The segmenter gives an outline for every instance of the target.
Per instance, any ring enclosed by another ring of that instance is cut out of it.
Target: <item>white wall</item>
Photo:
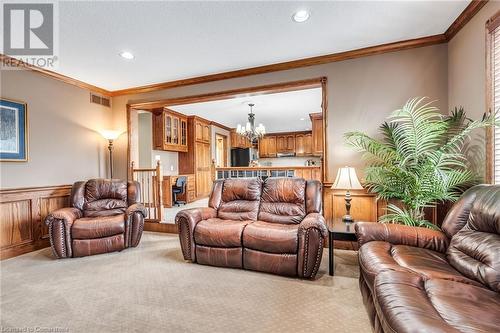
[[[89,91],[47,77],[33,71],[19,70],[2,70],[0,81],[0,94],[2,98],[10,99],[27,103],[29,135],[29,162],[0,162],[0,188],[12,188],[71,184],[77,181],[100,177],[106,177],[108,155],[107,142],[98,132],[111,127],[112,109],[90,103],[90,95]]]
[[[489,1],[458,33],[448,44],[448,105],[450,110],[456,106],[463,106],[469,117],[473,119],[480,119],[487,110],[486,107],[486,36],[485,25],[487,20],[500,10],[500,1]],[[477,170],[480,175],[485,175],[485,158],[486,154],[485,147],[485,138],[483,130],[477,130],[473,136],[474,144],[481,148],[478,160],[474,159],[472,167]]]

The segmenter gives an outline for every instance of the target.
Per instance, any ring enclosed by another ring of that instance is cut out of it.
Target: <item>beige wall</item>
[[[28,108],[29,136],[29,162],[0,162],[0,188],[9,188],[71,184],[76,181],[89,178],[106,176],[107,154],[107,144],[97,131],[111,127],[111,109],[90,103],[89,91],[44,76],[31,71],[17,70],[7,70],[1,72],[0,96],[4,98],[25,102]]]
[[[401,106],[410,98],[417,96],[426,96],[438,100],[437,105],[446,113],[448,108],[447,91],[447,46],[444,44],[384,54],[322,65],[232,79],[159,91],[136,95],[121,96],[113,98],[113,121],[115,127],[126,130],[126,104],[135,102],[192,95],[246,87],[326,76],[328,77],[328,127],[327,131],[329,180],[333,178],[338,167],[346,165],[350,165],[361,168],[363,164],[358,155],[344,145],[343,134],[348,131],[359,130],[375,135],[378,127],[391,112]],[[119,140],[115,163],[117,175],[126,177],[126,135]]]
[[[500,1],[489,1],[448,44],[448,103],[450,110],[456,106],[463,106],[469,117],[473,119],[480,119],[487,110],[486,101],[486,37],[485,24],[487,20],[500,10]],[[481,148],[479,158],[474,160],[472,167],[477,170],[480,175],[485,175],[485,139],[483,130],[479,130],[474,137],[474,144]]]

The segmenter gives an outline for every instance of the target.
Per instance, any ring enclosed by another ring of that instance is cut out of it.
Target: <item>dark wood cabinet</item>
[[[323,156],[323,117],[322,113],[311,113],[310,117],[312,124],[312,152],[314,156]]]
[[[202,118],[195,116],[187,116],[187,123],[188,141],[189,151],[179,153],[179,174],[195,174],[195,188],[196,198],[200,198],[208,196],[210,194],[212,185],[212,178],[211,143],[211,131],[210,122]]]
[[[153,111],[153,148],[157,150],[184,152],[188,152],[188,140],[187,121],[187,117],[184,115],[168,109],[161,109]]]

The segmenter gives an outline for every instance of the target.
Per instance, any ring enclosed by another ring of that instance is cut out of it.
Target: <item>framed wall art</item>
[[[6,99],[0,97],[0,161],[28,161],[28,122],[27,107],[26,103],[19,102]]]

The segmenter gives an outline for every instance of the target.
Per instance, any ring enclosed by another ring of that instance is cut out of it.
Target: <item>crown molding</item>
[[[489,0],[473,0],[450,26],[444,34],[448,42],[469,22],[480,10]]]
[[[373,46],[354,50],[313,57],[290,61],[226,72],[161,83],[112,91],[112,96],[126,95],[143,93],[167,89],[184,86],[205,83],[247,76],[287,70],[341,61],[390,52],[398,51],[444,43],[447,41],[444,34],[437,35],[402,41]]]
[[[32,65],[12,57],[0,53],[0,63],[4,66],[9,66],[26,69],[34,71],[38,73],[69,84],[75,86],[109,97],[113,96],[112,95],[111,91],[95,86],[73,78],[39,67]]]
[[[445,33],[436,35],[390,43],[342,52],[296,60],[238,70],[183,79],[111,91],[101,88],[67,76],[45,69],[31,65],[6,55],[0,54],[0,60],[2,63],[11,62],[16,66],[25,68],[78,87],[88,90],[110,97],[125,95],[137,94],[179,87],[223,80],[235,78],[268,73],[318,65],[386,53],[439,44],[449,42],[479,11],[489,0],[473,0],[464,10],[450,26]]]

